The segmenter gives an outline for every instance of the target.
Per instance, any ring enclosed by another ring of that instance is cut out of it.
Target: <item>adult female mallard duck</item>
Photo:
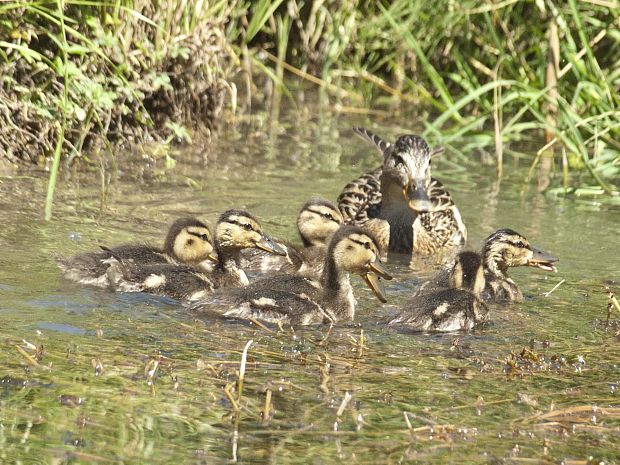
[[[185,264],[208,269],[207,260],[216,261],[211,233],[207,225],[195,218],[178,218],[170,227],[165,239],[163,248],[141,244],[135,244],[123,245],[109,249],[81,254],[70,258],[56,257],[56,262],[66,278],[79,283],[104,287],[109,285],[107,273],[110,261],[113,257],[124,261],[129,260],[138,266],[170,263],[175,264]]]
[[[470,330],[479,325],[488,321],[488,309],[486,305],[481,299],[481,294],[485,286],[485,282],[482,257],[477,252],[462,252],[457,255],[454,266],[449,275],[449,288],[440,290],[429,291],[416,296],[403,307],[401,312],[387,324],[416,331],[448,332],[462,330]]]
[[[256,217],[245,211],[232,209],[225,212],[219,217],[215,229],[215,249],[217,253],[217,262],[212,271],[200,270],[189,266],[170,264],[149,264],[143,265],[121,258],[110,262],[108,272],[109,280],[112,287],[121,292],[144,292],[167,296],[182,300],[197,300],[221,287],[248,285],[247,275],[239,266],[239,255],[241,250],[247,248],[257,248],[273,254],[284,255],[284,251],[263,233],[260,223]]]
[[[558,259],[544,251],[531,245],[524,236],[510,229],[499,229],[485,239],[481,252],[486,284],[481,297],[486,301],[523,301],[523,295],[516,283],[508,275],[508,269],[512,267],[523,266],[535,267],[547,271],[557,272],[555,264]],[[422,293],[430,290],[445,287],[449,279],[450,268],[441,271],[420,289]]]
[[[377,148],[383,155],[383,165],[346,185],[338,199],[338,206],[346,223],[363,224],[370,218],[377,218],[385,221],[389,227],[389,251],[401,253],[412,253],[418,256],[441,256],[462,246],[466,239],[466,228],[461,218],[460,213],[448,192],[439,181],[431,176],[431,158],[442,150],[431,150],[426,142],[421,137],[414,135],[404,135],[399,137],[394,144],[388,142],[364,128],[355,128],[354,132]]]
[[[297,226],[303,245],[297,245],[284,241],[276,241],[287,254],[283,256],[269,254],[257,249],[250,249],[242,251],[244,269],[248,271],[256,271],[266,273],[297,272],[304,274],[319,275],[322,269],[329,238],[339,228],[343,221],[341,214],[335,205],[330,201],[319,198],[312,198],[302,206],[297,218]]]
[[[359,227],[350,225],[341,227],[333,236],[328,247],[322,273],[318,279],[292,275],[282,275],[255,281],[246,287],[219,291],[193,306],[193,310],[200,314],[217,314],[232,318],[249,319],[259,319],[264,321],[296,325],[302,325],[343,320],[353,320],[355,312],[355,304],[349,274],[359,274],[382,302],[386,301],[385,294],[380,278],[392,279],[381,264],[378,247],[373,237]]]

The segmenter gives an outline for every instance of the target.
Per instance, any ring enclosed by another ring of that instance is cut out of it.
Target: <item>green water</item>
[[[350,127],[368,121],[345,117],[301,118],[291,114],[267,136],[267,125],[259,120],[224,131],[211,146],[198,144],[172,154],[177,166],[166,170],[165,159],[139,153],[118,155],[122,171],[105,170],[106,196],[102,206],[99,171],[81,172],[61,180],[53,222],[41,221],[46,175],[28,170],[0,180],[0,463],[147,463],[151,464],[271,463],[620,463],[620,342],[616,327],[606,330],[607,298],[601,284],[620,278],[617,238],[620,209],[590,201],[548,198],[522,188],[528,163],[509,158],[500,190],[494,189],[494,169],[478,164],[475,153],[466,165],[446,153],[435,165],[435,174],[451,191],[469,229],[469,246],[478,248],[483,238],[499,227],[510,227],[524,234],[532,243],[560,257],[557,275],[524,268],[511,272],[526,296],[525,303],[492,307],[492,325],[470,334],[426,335],[398,334],[379,324],[405,300],[424,277],[397,263],[388,264],[396,276],[388,288],[390,302],[383,307],[355,277],[355,290],[359,303],[355,324],[270,332],[244,323],[219,320],[197,321],[175,302],[143,295],[116,294],[63,281],[53,262],[53,253],[67,255],[132,241],[159,242],[174,217],[191,214],[213,222],[219,212],[231,207],[247,208],[261,218],[268,234],[295,240],[294,219],[301,204],[313,194],[334,200],[346,182],[380,163],[376,152],[351,135]],[[239,411],[235,411],[225,391],[236,397],[236,384],[243,347],[252,339]],[[375,129],[387,137],[403,132],[386,124]],[[272,395],[267,417],[262,418],[268,391]],[[565,280],[550,296],[541,295]]]

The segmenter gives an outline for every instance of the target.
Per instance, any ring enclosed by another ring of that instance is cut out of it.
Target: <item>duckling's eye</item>
[[[209,239],[207,235],[206,234],[202,234],[198,237],[200,237],[200,239],[206,242],[209,242]]]
[[[526,246],[524,242],[520,241],[516,243],[516,247],[521,248],[525,248]]]
[[[252,230],[252,226],[249,224],[243,224],[243,228],[247,231],[251,231]]]
[[[328,220],[334,220],[333,216],[329,213],[324,213],[323,212],[322,217]]]
[[[366,242],[364,244],[365,249],[370,250],[371,248],[371,247],[370,243]]]

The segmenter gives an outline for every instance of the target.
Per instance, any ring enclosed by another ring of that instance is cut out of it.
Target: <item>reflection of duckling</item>
[[[249,271],[274,272],[296,272],[317,275],[321,272],[329,238],[339,227],[342,223],[342,217],[336,206],[331,202],[318,198],[313,198],[303,205],[297,219],[298,230],[303,243],[303,247],[286,242],[277,242],[287,252],[284,257],[266,253],[260,250],[252,249],[243,251],[242,256],[245,260],[243,264],[245,269]]]
[[[403,327],[411,330],[445,332],[461,330],[469,330],[480,324],[488,321],[488,310],[485,303],[480,300],[481,293],[485,286],[485,281],[481,256],[474,252],[462,252],[457,255],[455,264],[449,275],[449,288],[427,292],[416,296],[404,306],[401,313],[389,322],[389,325]]]
[[[557,271],[554,264],[558,259],[543,251],[531,245],[525,237],[510,229],[499,229],[489,236],[484,242],[482,250],[483,263],[486,285],[481,297],[486,301],[523,301],[523,295],[517,285],[507,274],[508,268],[519,266],[530,266],[539,268],[546,271]],[[450,270],[443,270],[436,276],[422,287],[423,292],[437,288],[446,287]]]
[[[370,218],[378,218],[386,221],[389,225],[389,251],[427,256],[449,256],[448,251],[452,251],[463,245],[466,239],[466,229],[459,212],[450,195],[439,181],[431,177],[430,159],[441,151],[432,151],[421,137],[413,135],[400,136],[393,145],[364,128],[355,128],[354,132],[372,144],[384,155],[383,166],[347,184],[338,198],[338,204],[346,223],[363,224]]]
[[[263,234],[259,221],[248,212],[237,210],[228,210],[220,216],[215,229],[215,246],[218,256],[217,264],[211,272],[198,270],[191,267],[168,264],[141,265],[131,261],[121,259],[111,264],[108,273],[111,283],[117,290],[125,292],[145,292],[163,295],[183,300],[196,300],[220,287],[245,285],[249,283],[244,272],[238,265],[239,252],[245,248],[257,248],[272,253],[283,255],[284,251]]]
[[[333,322],[342,319],[352,320],[355,313],[355,303],[350,282],[349,273],[360,274],[381,301],[385,302],[384,290],[379,278],[391,279],[381,264],[377,245],[372,237],[357,226],[342,226],[333,236],[329,244],[322,273],[319,279],[312,279],[300,276],[284,275],[258,280],[243,288],[222,290],[196,304],[192,309],[200,313],[214,313],[229,317],[247,319],[255,318],[270,322],[278,322],[295,325],[303,325],[325,322]]]
[[[60,257],[56,258],[57,263],[66,278],[80,283],[104,287],[108,285],[107,271],[109,264],[108,262],[113,256],[122,260],[131,260],[134,264],[139,265],[170,263],[176,264],[180,263],[207,268],[206,259],[215,260],[211,233],[205,224],[194,218],[179,218],[170,227],[166,237],[163,249],[145,245],[124,245],[98,252],[93,252],[82,254],[66,259]]]

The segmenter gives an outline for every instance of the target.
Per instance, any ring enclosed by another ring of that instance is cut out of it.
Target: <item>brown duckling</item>
[[[211,232],[207,225],[195,218],[179,218],[170,227],[166,236],[163,248],[140,244],[123,245],[109,249],[81,254],[68,258],[56,257],[56,262],[66,278],[79,283],[104,287],[109,285],[107,273],[109,262],[114,257],[123,261],[130,260],[138,266],[170,263],[191,265],[200,268],[209,269],[207,262],[216,260]]]
[[[482,257],[477,252],[462,252],[457,255],[455,263],[449,275],[449,288],[440,290],[429,291],[416,296],[403,307],[401,312],[387,324],[416,331],[449,332],[463,330],[469,330],[488,321],[488,309],[486,305],[481,299],[481,294],[485,286],[485,282]]]
[[[346,225],[340,228],[333,236],[328,247],[322,272],[320,278],[316,279],[295,275],[282,275],[258,280],[243,288],[221,290],[194,305],[192,309],[199,314],[207,314],[211,313],[233,318],[248,319],[259,319],[263,321],[296,325],[303,325],[344,320],[353,320],[355,313],[355,302],[349,277],[350,273],[361,275],[369,286],[381,301],[385,302],[385,295],[380,278],[392,279],[380,263],[378,247],[373,237],[359,227]]]
[[[200,270],[193,267],[173,264],[151,264],[141,265],[130,260],[121,259],[110,263],[108,274],[110,283],[116,290],[124,292],[144,292],[172,297],[181,300],[197,300],[221,287],[248,285],[248,278],[238,264],[240,250],[247,248],[257,248],[270,253],[284,255],[284,251],[263,233],[260,223],[256,217],[246,211],[238,210],[228,210],[220,216],[215,228],[215,248],[217,252],[217,262],[212,271]]]
[[[287,272],[317,275],[321,272],[329,239],[341,225],[343,221],[340,213],[335,204],[327,200],[319,198],[313,198],[306,202],[302,207],[297,218],[297,226],[303,245],[297,245],[284,241],[276,241],[286,253],[286,256],[279,256],[255,249],[249,249],[242,252],[244,270],[255,271],[265,273],[276,273]]]
[[[508,269],[512,267],[523,266],[535,267],[547,271],[557,272],[555,265],[558,259],[544,251],[531,245],[524,236],[510,229],[499,229],[485,239],[481,252],[486,283],[482,295],[484,301],[523,301],[523,295],[516,283],[508,275]],[[430,290],[445,287],[449,279],[450,269],[444,269],[421,288],[421,293]]]

